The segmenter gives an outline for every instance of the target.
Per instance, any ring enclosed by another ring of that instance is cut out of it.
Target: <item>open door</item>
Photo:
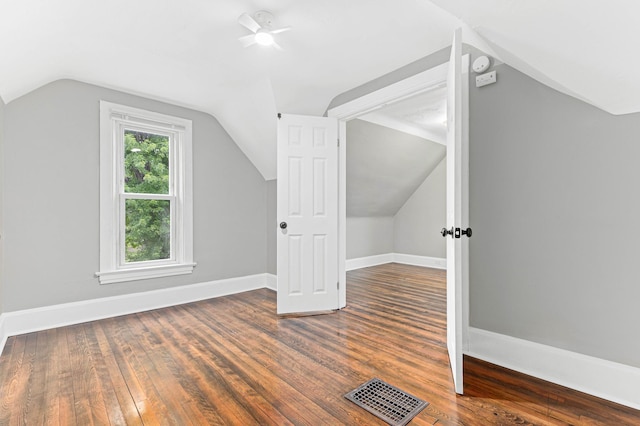
[[[447,104],[447,177],[446,181],[447,211],[447,228],[442,230],[443,236],[447,237],[447,345],[456,393],[463,394],[463,286],[463,280],[468,279],[464,274],[469,270],[464,266],[468,259],[467,248],[471,230],[461,228],[468,221],[468,108],[465,104],[468,100],[468,57],[462,58],[461,30],[459,28],[454,34],[447,80],[448,93]],[[467,81],[463,81],[463,74]]]
[[[336,118],[316,117],[282,114],[278,121],[277,148],[277,216],[278,220],[277,251],[277,314],[318,312],[338,309],[338,124]]]

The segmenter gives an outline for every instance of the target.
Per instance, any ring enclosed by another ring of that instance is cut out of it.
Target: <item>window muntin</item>
[[[101,102],[101,268],[98,274],[101,283],[115,282],[186,273],[190,273],[194,266],[192,258],[191,141],[191,121],[106,102]]]

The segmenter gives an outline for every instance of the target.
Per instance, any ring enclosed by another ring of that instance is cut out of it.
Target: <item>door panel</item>
[[[466,157],[468,140],[468,120],[466,107],[468,86],[462,78],[468,78],[468,56],[462,57],[461,32],[459,28],[454,34],[447,81],[448,93],[447,110],[447,229],[453,231],[447,238],[447,345],[455,390],[459,394],[463,394],[463,289],[468,278],[462,274],[469,270],[462,262],[468,262],[468,238],[455,230],[463,227],[462,219],[468,220],[468,161]]]
[[[286,223],[286,228],[279,227],[277,241],[278,249],[278,314],[333,310],[338,308],[338,203],[338,169],[337,120],[333,118],[300,116],[283,114],[278,122],[278,188],[277,215],[279,223]]]

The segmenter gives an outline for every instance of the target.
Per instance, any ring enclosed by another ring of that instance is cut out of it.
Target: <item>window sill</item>
[[[106,271],[96,272],[96,275],[99,279],[100,284],[107,284],[130,281],[165,277],[179,275],[191,274],[196,265],[195,263],[187,263],[185,264],[165,265],[113,271]]]

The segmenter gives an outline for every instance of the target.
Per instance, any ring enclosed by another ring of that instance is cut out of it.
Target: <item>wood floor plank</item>
[[[123,330],[123,335],[132,350],[137,362],[135,369],[136,373],[143,384],[146,399],[140,402],[139,410],[162,413],[156,417],[163,424],[180,424],[189,425],[196,424],[188,414],[188,407],[185,407],[181,398],[183,391],[172,377],[166,374],[166,366],[162,365],[161,354],[159,353],[160,343],[155,335],[147,330],[140,321],[138,316],[127,323],[129,327]],[[143,418],[145,425],[148,421]]]
[[[269,350],[278,346],[275,338],[262,334],[224,332],[224,327],[219,327],[218,331],[228,344],[215,348],[211,346],[201,348],[204,350],[217,352],[222,358],[233,360],[233,367],[238,373],[244,382],[260,393],[261,397],[284,413],[291,415],[298,419],[303,419],[310,424],[318,424],[339,423],[335,417],[306,396],[310,387],[314,387],[314,377],[299,368],[305,363],[289,346],[284,352],[277,349],[273,351]],[[226,317],[216,310],[215,316],[223,320],[218,324],[223,324]],[[279,424],[279,422],[262,418],[261,423]],[[277,383],[275,391],[270,385]],[[211,321],[203,316],[202,320]],[[315,372],[321,376],[323,372]],[[269,380],[260,380],[265,377]]]
[[[207,328],[195,327],[187,332],[194,344],[192,348],[197,357],[205,364],[212,353],[215,363],[212,367],[221,373],[220,379],[225,381],[232,394],[244,394],[251,403],[251,408],[247,411],[247,406],[243,404],[241,409],[250,413],[254,416],[254,420],[262,424],[286,424],[290,422],[280,413],[281,409],[287,410],[288,404],[279,405],[278,400],[271,399],[271,395],[261,382],[260,377],[268,377],[272,372],[256,363],[259,354],[244,351],[232,335],[226,334],[224,327],[215,329],[210,322]],[[286,401],[290,397],[298,397],[291,394],[291,389],[283,383],[278,388],[279,397]],[[299,407],[304,406],[307,413],[314,412],[313,402],[306,398]],[[220,345],[219,341],[210,338],[211,330],[216,330],[216,336],[225,337],[225,345]]]
[[[90,323],[84,324],[84,329],[88,340],[91,357],[96,367],[96,373],[99,385],[103,390],[106,406],[109,407],[107,413],[111,424],[141,425],[142,421],[126,383],[123,378],[113,353],[105,335],[102,322],[95,321]]]
[[[25,355],[27,338],[30,335],[22,335],[9,338],[10,343],[3,352],[3,356],[9,356],[10,360],[4,367],[1,378],[2,380],[2,388],[0,394],[2,398],[0,413],[0,424],[7,425],[12,423],[17,424],[25,423],[21,419],[24,412],[24,407],[26,399],[26,388],[28,381],[28,375],[24,374]]]
[[[56,349],[57,349],[56,358],[50,368],[57,368],[58,385],[58,402],[59,410],[58,425],[73,425],[78,424],[74,408],[75,400],[73,392],[73,381],[72,377],[73,373],[71,359],[68,344],[68,328],[59,328],[57,331]],[[56,424],[55,419],[50,424]]]
[[[348,272],[347,307],[333,314],[283,319],[276,315],[276,293],[263,289],[209,300],[10,338],[0,359],[0,426],[16,424],[111,425],[385,425],[382,421],[345,399],[343,395],[375,376],[430,403],[410,425],[640,425],[640,412],[472,358],[464,357],[465,396],[454,394],[446,346],[446,287],[444,271],[397,264],[389,264]]]
[[[44,355],[48,360],[48,363],[36,362],[43,370],[39,372],[34,371],[34,376],[42,376],[41,393],[41,401],[37,402],[41,405],[42,411],[39,417],[33,424],[60,424],[60,384],[57,367],[59,363],[59,355],[60,357],[58,333],[59,329],[52,329],[38,334],[37,348],[38,356]],[[38,386],[31,384],[35,389]]]
[[[123,379],[126,383],[137,410],[144,424],[156,425],[161,424],[171,424],[166,419],[171,419],[167,407],[163,404],[159,395],[144,367],[144,354],[141,354],[141,361],[132,347],[138,339],[130,333],[129,324],[137,322],[137,317],[131,316],[107,319],[102,322],[106,330],[105,334]]]
[[[23,397],[16,400],[19,402],[20,409],[16,411],[18,415],[16,420],[24,424],[29,424],[34,419],[39,419],[41,411],[38,405],[40,401],[39,397],[42,391],[43,380],[41,376],[36,377],[35,373],[42,374],[42,366],[35,363],[36,357],[38,333],[30,333],[27,336],[23,361],[20,369],[20,376],[27,380],[22,388],[20,394]]]
[[[182,337],[176,342],[172,337],[172,325],[156,321],[154,316],[155,312],[153,311],[142,315],[138,315],[140,326],[144,328],[149,349],[147,355],[164,379],[165,384],[173,389],[173,399],[178,400],[183,409],[180,413],[173,412],[177,421],[191,422],[195,424],[207,424],[224,420],[218,414],[216,407],[221,398],[226,398],[232,404],[234,400],[222,391],[219,398],[201,398],[203,390],[218,388],[209,383],[201,388],[197,386],[198,380],[203,381],[200,370],[190,368],[196,366],[196,360],[184,356],[187,342]],[[161,331],[152,334],[150,330],[157,329],[158,324],[162,326]],[[238,424],[245,419],[235,418]]]
[[[96,373],[96,368],[92,360],[89,346],[83,324],[71,326],[67,329],[67,342],[69,349],[71,364],[71,379],[73,386],[74,404],[76,421],[80,424],[89,425],[103,425],[110,424],[107,410],[113,408],[105,406],[105,402],[102,394],[103,390],[100,386]]]

